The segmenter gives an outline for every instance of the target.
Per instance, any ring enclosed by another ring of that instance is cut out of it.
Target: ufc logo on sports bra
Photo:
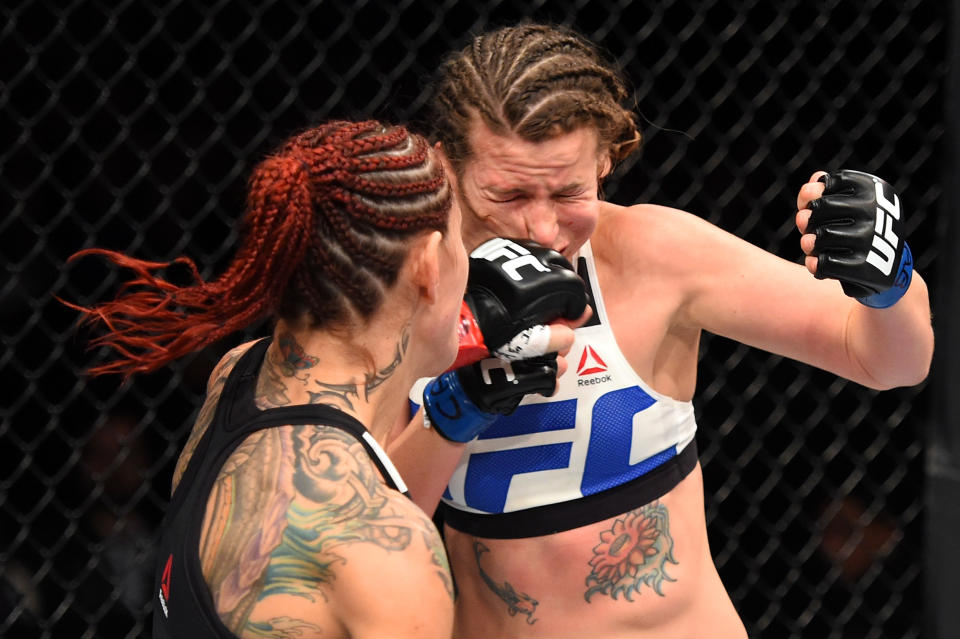
[[[524,247],[508,239],[500,238],[484,243],[470,254],[472,258],[486,259],[491,262],[498,262],[502,270],[515,281],[523,281],[523,276],[519,273],[519,269],[525,266],[530,266],[543,273],[550,272],[550,269],[546,267]]]
[[[889,201],[884,194],[882,185],[874,178],[877,202],[875,232],[872,244],[872,249],[865,260],[885,275],[889,275],[894,266],[894,262],[899,239],[893,229],[894,220],[900,220],[900,204],[898,196],[894,193],[893,203]]]
[[[585,452],[574,453],[573,443],[577,436],[577,399],[522,405],[512,414],[501,418],[478,437],[480,441],[542,434],[554,443],[532,444],[529,439],[517,447],[472,453],[467,463],[463,486],[463,497],[466,506],[490,513],[503,513],[514,476],[548,470],[568,469],[579,477],[579,493],[584,496],[603,491],[645,474],[676,455],[675,447],[665,443],[658,453],[633,461],[631,451],[635,444],[635,417],[655,404],[656,400],[636,385],[609,392],[597,398],[592,407],[589,429],[589,441]],[[546,480],[545,489],[552,490],[551,480]],[[448,488],[444,498],[453,499]]]

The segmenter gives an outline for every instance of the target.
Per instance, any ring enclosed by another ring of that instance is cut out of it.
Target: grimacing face
[[[497,236],[530,239],[560,252],[570,259],[594,231],[599,217],[599,178],[608,162],[598,154],[597,134],[592,128],[584,127],[545,141],[534,143],[515,136],[497,136],[476,118],[470,132],[471,156],[464,164],[459,183],[458,194],[463,212],[463,237],[467,249],[471,250],[489,238]]]

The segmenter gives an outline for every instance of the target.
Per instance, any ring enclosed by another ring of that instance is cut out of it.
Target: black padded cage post
[[[934,639],[951,639],[960,636],[960,608],[957,604],[960,587],[960,545],[957,540],[960,529],[960,390],[960,322],[956,319],[960,313],[960,260],[956,256],[960,239],[960,192],[956,188],[946,188],[943,194],[941,209],[945,227],[940,242],[942,259],[939,266],[939,287],[934,300],[934,323],[937,343],[934,360],[933,409],[927,432],[925,469],[926,473],[926,598],[928,608],[924,636]],[[949,25],[951,39],[946,87],[946,130],[942,176],[944,185],[954,185],[960,173],[960,123],[956,116],[960,98],[960,2],[953,1]]]

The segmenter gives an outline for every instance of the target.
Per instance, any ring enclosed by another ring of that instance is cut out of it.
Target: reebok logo
[[[587,345],[583,351],[578,366],[577,372],[578,376],[590,375],[607,371],[607,366],[597,353],[591,346]]]
[[[171,554],[168,558],[162,574],[159,593],[159,598],[165,618],[169,618],[167,603],[170,597],[170,581],[173,555]]]

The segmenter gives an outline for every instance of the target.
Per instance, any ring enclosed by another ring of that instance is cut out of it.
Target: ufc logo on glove
[[[521,267],[530,266],[542,273],[547,273],[551,270],[542,264],[528,249],[509,239],[501,238],[496,238],[483,244],[471,253],[471,258],[478,259],[484,259],[491,262],[496,262],[502,259],[507,260],[499,263],[501,269],[515,281],[523,281],[523,276],[518,272]]]
[[[872,308],[886,308],[896,303],[905,293],[910,284],[913,268],[912,254],[907,243],[901,240],[903,223],[899,198],[892,186],[880,178],[858,171],[843,170],[820,176],[825,185],[822,196],[808,204],[811,211],[806,232],[816,234],[813,254],[819,259],[815,276],[819,279],[832,278],[840,281],[845,294]]]
[[[877,204],[875,233],[872,244],[873,248],[865,260],[886,276],[889,275],[894,265],[899,238],[894,229],[894,222],[900,220],[900,203],[898,195],[893,193],[893,203],[887,199],[883,191],[883,183],[878,179],[874,177]]]

